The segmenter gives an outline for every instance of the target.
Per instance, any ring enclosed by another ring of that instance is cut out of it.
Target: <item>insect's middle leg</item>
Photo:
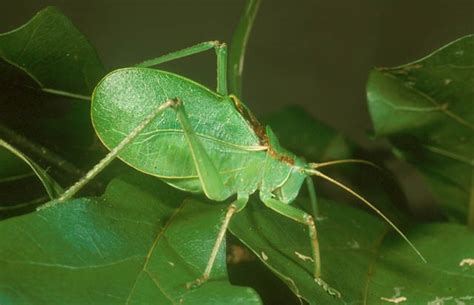
[[[237,200],[230,204],[227,210],[226,214],[224,218],[214,245],[209,259],[203,275],[193,282],[187,284],[188,289],[189,288],[200,285],[209,279],[213,266],[219,250],[221,246],[223,241],[231,219],[234,214],[242,210],[246,205],[248,201],[248,195],[243,195],[239,194]]]
[[[147,60],[143,62],[136,65],[138,67],[151,67],[163,63],[201,53],[214,48],[217,58],[217,87],[216,91],[222,95],[228,95],[227,82],[227,45],[218,41],[209,41],[207,42],[203,42],[187,48],[170,53],[164,55],[153,59]]]
[[[315,222],[312,216],[305,212],[299,209],[288,204],[284,203],[272,198],[265,196],[261,196],[264,204],[271,209],[282,215],[300,223],[307,225],[309,232],[309,236],[311,241],[312,253],[314,260],[314,275],[316,283],[319,285],[331,295],[338,297],[341,296],[340,292],[335,289],[331,287],[325,282],[321,278],[321,269],[320,250],[316,226]]]

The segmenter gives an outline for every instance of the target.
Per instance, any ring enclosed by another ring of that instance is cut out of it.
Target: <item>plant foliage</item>
[[[177,190],[155,178],[116,162],[108,175],[98,177],[94,187],[83,190],[78,197],[42,210],[34,210],[37,206],[58,198],[65,188],[81,177],[105,150],[99,145],[89,117],[91,94],[106,72],[93,47],[57,8],[46,8],[18,29],[0,35],[0,216],[0,304],[256,304],[273,304],[279,300],[259,296],[272,294],[271,284],[245,288],[245,278],[255,277],[236,265],[227,265],[225,248],[220,249],[209,281],[192,289],[187,285],[202,275],[226,210],[226,203],[216,203],[198,195]],[[407,161],[420,171],[432,187],[433,193],[447,220],[429,223],[413,220],[406,212],[393,206],[403,195],[395,180],[386,178],[367,178],[359,171],[334,171],[335,175],[344,177],[355,189],[362,178],[377,186],[358,190],[373,201],[397,223],[426,258],[428,263],[423,263],[406,243],[383,221],[369,212],[349,204],[344,196],[331,200],[324,197],[335,192],[318,184],[320,214],[317,222],[324,280],[341,293],[341,299],[330,296],[312,279],[313,261],[306,227],[281,216],[263,206],[257,198],[252,197],[247,207],[232,219],[229,229],[237,239],[231,245],[241,249],[240,260],[249,260],[267,267],[302,302],[313,304],[445,304],[469,304],[474,301],[474,186],[474,110],[474,36],[465,36],[421,59],[396,68],[376,68],[370,74],[367,87],[367,98],[376,136],[389,138],[395,156]],[[360,157],[362,149],[339,133],[316,120],[299,108],[289,108],[267,118],[285,148],[314,162]],[[230,85],[240,96],[244,53],[259,1],[248,1],[231,50]],[[293,204],[310,211],[310,198],[303,190]],[[241,280],[229,279],[228,267],[238,273]],[[147,160],[138,158],[142,171],[149,172]],[[106,108],[93,119],[99,121],[108,115]],[[182,92],[190,98],[195,94],[208,94],[204,87],[202,92]],[[386,192],[382,183],[386,183],[397,192]]]

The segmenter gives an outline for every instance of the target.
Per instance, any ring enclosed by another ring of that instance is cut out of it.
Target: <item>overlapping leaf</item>
[[[323,217],[317,221],[322,261],[322,277],[327,283],[341,292],[342,299],[333,298],[314,282],[312,275],[313,269],[308,233],[304,227],[276,214],[258,202],[254,202],[242,212],[237,214],[231,225],[231,231],[241,240],[299,296],[312,304],[385,304],[404,296],[410,301],[404,304],[427,304],[439,297],[451,297],[452,303],[456,299],[462,301],[471,296],[474,285],[474,270],[472,256],[474,252],[474,237],[465,227],[449,224],[420,225],[408,231],[408,236],[428,260],[427,264],[423,263],[413,251],[398,235],[391,233],[388,227],[374,216],[353,208],[332,202],[320,200]],[[306,198],[297,201],[303,205],[310,204]],[[444,240],[442,250],[439,246],[440,240]]]
[[[346,159],[352,157],[354,146],[345,136],[315,119],[303,109],[296,106],[290,106],[269,116],[266,121],[272,128],[278,136],[283,145],[296,154],[309,159],[308,162],[320,162],[341,159]]]
[[[419,169],[431,185],[434,193],[449,216],[461,222],[465,222],[469,202],[473,200],[474,156],[474,36],[470,35],[457,40],[418,61],[395,68],[381,68],[373,70],[370,75],[367,87],[367,97],[376,135],[389,137],[399,155]]]
[[[232,286],[226,280],[225,253],[221,247],[210,281],[194,289],[187,289],[186,284],[198,278],[203,272],[216,237],[224,210],[222,205],[183,197],[182,193],[164,185],[153,178],[138,175],[114,180],[102,197],[69,201],[41,211],[0,222],[0,297],[1,304],[164,304],[261,304],[258,297],[251,289]]]
[[[28,74],[42,89],[56,90],[81,95],[89,95],[96,84],[105,72],[103,67],[95,51],[85,38],[59,10],[53,7],[48,7],[40,12],[26,24],[12,31],[0,35],[0,58]]]
[[[409,246],[394,243],[394,235],[388,236],[381,246],[382,257],[377,261],[373,261],[369,268],[366,280],[367,285],[364,294],[364,304],[392,304],[398,300],[398,304],[436,304],[453,305],[474,303],[474,236],[471,230],[461,225],[444,223],[446,224],[430,224],[417,226],[410,233],[410,237],[424,254],[427,260],[426,264],[422,263],[414,256],[410,254]]]
[[[348,159],[361,159],[369,161],[373,159],[371,155],[363,153],[363,150],[341,133],[314,118],[302,108],[295,106],[290,106],[269,116],[266,121],[276,133],[284,147],[312,162],[321,162]],[[322,171],[342,181],[371,201],[393,221],[398,222],[406,222],[409,216],[400,209],[406,207],[405,198],[397,182],[388,170],[380,170],[363,164],[357,163],[336,165],[323,168]],[[313,179],[319,196],[336,199],[342,202],[352,202],[357,205],[362,204],[359,200],[343,191],[335,186],[320,179]],[[307,189],[303,188],[302,193]]]
[[[90,123],[89,113],[90,103],[76,98],[85,98],[90,95],[95,85],[105,72],[94,49],[85,38],[58,9],[50,7],[41,11],[27,23],[18,28],[0,35],[0,108],[0,136],[9,143],[28,155],[44,168],[49,168],[52,175],[63,183],[68,184],[79,178],[81,174],[77,167],[89,167],[92,162],[89,157],[94,155],[91,145],[94,138],[94,133]],[[10,176],[21,176],[25,171],[19,166],[16,170],[9,165]],[[4,193],[23,184],[10,181],[7,188],[0,187],[0,191]],[[29,190],[33,192],[36,188],[35,183],[29,183]],[[21,201],[23,197],[17,195],[16,201]],[[7,163],[2,163],[0,167],[6,167]],[[74,161],[76,166],[67,161]],[[71,99],[60,95],[71,96]]]
[[[106,72],[94,49],[85,38],[58,9],[50,7],[41,11],[25,25],[6,33],[0,34],[0,88],[2,92],[0,99],[2,110],[0,117],[2,124],[2,135],[5,137],[9,136],[3,129],[10,128],[22,133],[31,139],[57,152],[68,154],[87,148],[91,143],[93,133],[89,117],[89,102],[75,98],[88,98],[96,84]],[[54,92],[73,97],[68,99],[47,92]],[[5,138],[13,144],[15,139]]]

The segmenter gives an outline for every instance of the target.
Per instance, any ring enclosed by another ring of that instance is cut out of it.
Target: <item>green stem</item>
[[[247,0],[245,6],[244,11],[239,21],[239,23],[233,35],[232,42],[230,47],[229,62],[229,80],[230,92],[240,97],[242,92],[242,77],[246,47],[249,39],[252,28],[261,0]]]
[[[44,92],[52,94],[70,98],[78,99],[88,101],[92,100],[91,99],[91,97],[89,96],[72,93],[60,90],[53,89],[47,88],[42,88],[41,90]]]
[[[474,230],[474,167],[471,172],[471,177],[470,196],[468,210],[468,220],[467,224],[470,229],[473,230]]]

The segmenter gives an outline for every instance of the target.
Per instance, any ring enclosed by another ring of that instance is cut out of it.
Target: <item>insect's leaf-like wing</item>
[[[223,97],[187,78],[168,72],[146,68],[126,68],[114,71],[103,78],[95,90],[92,100],[92,121],[97,134],[103,143],[110,149],[118,145],[149,113],[171,98],[179,98],[182,102],[193,130],[229,188],[244,192],[246,187],[253,191],[257,182],[248,183],[247,179],[240,179],[237,175],[242,168],[256,167],[255,163],[264,163],[265,153],[254,151],[261,146],[258,138],[249,124],[236,109],[232,101],[227,97]],[[166,179],[182,190],[197,191],[201,188],[192,154],[174,110],[168,109],[148,126],[134,141],[119,154],[119,158],[140,171]]]
[[[221,205],[184,198],[184,194],[164,185],[153,178],[137,175],[114,180],[102,197],[69,201],[31,214],[9,219],[0,223],[0,236],[2,241],[0,248],[0,303],[5,304],[161,304],[261,304],[257,295],[251,289],[231,286],[226,277],[225,252],[221,248],[212,275],[212,280],[195,289],[187,289],[185,284],[198,278],[203,272],[216,237],[225,208]]]
[[[382,137],[388,137],[399,155],[420,170],[431,186],[434,194],[448,216],[462,222],[466,220],[468,201],[473,199],[474,159],[474,34],[459,39],[436,51],[432,54],[415,62],[395,68],[380,68],[372,71],[369,78],[367,88],[368,103],[376,135]]]
[[[330,285],[342,293],[341,299],[331,297],[313,281],[313,265],[309,237],[305,227],[279,215],[265,207],[259,202],[251,202],[245,210],[235,216],[231,224],[231,232],[250,248],[262,262],[272,270],[294,293],[312,304],[336,305],[342,304],[391,304],[399,298],[407,298],[407,304],[426,304],[442,297],[463,301],[471,300],[474,283],[474,236],[465,227],[451,224],[440,224],[420,225],[405,231],[410,239],[427,259],[428,263],[424,264],[408,245],[379,219],[358,209],[332,202],[320,200],[320,206],[324,217],[317,221],[322,265],[322,278]],[[302,198],[297,202],[302,205],[309,205],[309,200]],[[443,247],[439,246],[439,240],[443,240]]]

